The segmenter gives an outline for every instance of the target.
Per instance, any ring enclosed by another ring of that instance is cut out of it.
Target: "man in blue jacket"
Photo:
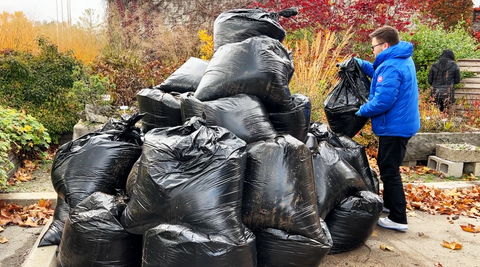
[[[383,193],[384,211],[390,213],[387,217],[379,219],[378,225],[385,228],[403,231],[408,229],[406,213],[406,201],[399,168],[405,155],[407,143],[411,137],[417,133],[420,127],[420,119],[418,101],[418,87],[414,63],[411,57],[413,53],[413,45],[400,40],[398,31],[394,28],[389,26],[382,26],[369,35],[372,41],[372,50],[376,57],[373,63],[355,58],[367,75],[372,78],[368,102],[361,106],[356,115],[371,118],[373,132],[379,137],[379,143],[377,160],[384,189]]]

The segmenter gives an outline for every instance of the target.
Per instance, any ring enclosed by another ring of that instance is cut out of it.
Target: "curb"
[[[23,206],[27,206],[33,204],[38,203],[41,199],[48,200],[52,201],[52,207],[56,206],[57,197],[57,193],[55,192],[42,192],[40,193],[4,193],[0,194],[0,200],[5,200],[6,204],[12,203]]]
[[[40,263],[45,267],[57,267],[56,257],[56,253],[58,246],[56,245],[49,246],[39,247],[38,246],[43,236],[50,226],[53,221],[53,217],[51,217],[47,224],[43,228],[43,229],[26,258],[21,267],[38,267]]]

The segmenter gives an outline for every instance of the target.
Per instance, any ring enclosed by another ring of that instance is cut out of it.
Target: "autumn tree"
[[[471,26],[473,15],[473,0],[458,0],[454,1],[436,0],[429,0],[426,11],[431,13],[438,21],[443,24],[446,29],[450,28],[456,24],[461,21],[465,21],[467,28]]]

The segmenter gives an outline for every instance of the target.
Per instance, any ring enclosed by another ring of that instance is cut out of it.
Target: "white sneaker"
[[[380,226],[384,228],[396,230],[401,231],[405,231],[408,229],[408,225],[406,224],[402,224],[394,222],[387,217],[383,218],[379,218],[378,222],[376,223]]]
[[[389,209],[385,207],[384,206],[382,212],[386,213],[390,213],[390,209]]]

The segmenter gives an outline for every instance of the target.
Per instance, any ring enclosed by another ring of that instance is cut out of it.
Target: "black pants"
[[[384,206],[390,210],[389,219],[398,223],[407,224],[406,209],[406,200],[400,173],[399,168],[405,155],[407,144],[410,138],[390,136],[380,136],[379,141],[378,158],[377,156],[378,165],[380,172],[380,177],[383,183],[384,189],[383,194]]]

